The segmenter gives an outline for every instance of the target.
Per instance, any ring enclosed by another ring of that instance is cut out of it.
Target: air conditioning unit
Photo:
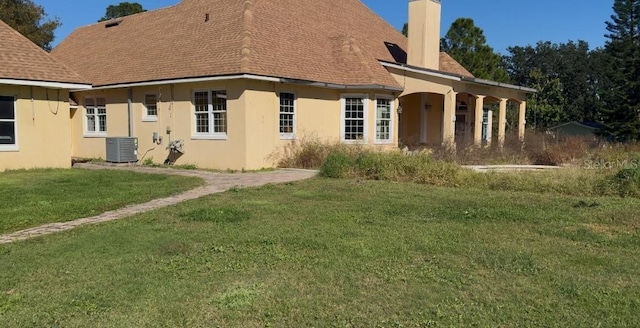
[[[106,161],[112,163],[131,163],[139,161],[137,157],[138,140],[137,138],[127,137],[113,137],[111,138],[106,138]]]

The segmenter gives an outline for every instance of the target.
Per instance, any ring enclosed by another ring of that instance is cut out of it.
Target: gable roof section
[[[41,86],[64,88],[79,88],[88,87],[89,82],[63,64],[2,21],[0,21],[0,38],[2,42],[0,45],[0,83],[11,84]]]
[[[408,42],[403,35],[358,0],[184,0],[174,6],[121,18],[118,25],[106,28],[108,21],[77,29],[52,52],[55,56],[86,76],[97,86],[242,74],[248,74],[351,86],[380,86],[400,89],[398,83],[378,61],[402,61],[390,50],[389,45],[394,45],[402,54]],[[467,71],[445,54],[441,66],[457,74]]]
[[[458,75],[463,77],[474,78],[474,75],[471,73],[458,62],[454,59],[448,54],[444,52],[440,52],[440,70],[451,74]]]

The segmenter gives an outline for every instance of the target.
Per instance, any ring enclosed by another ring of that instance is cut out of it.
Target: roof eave
[[[384,61],[379,61],[383,66],[421,74],[445,79],[454,81],[465,82],[476,84],[500,87],[510,89],[521,91],[527,93],[537,93],[538,90],[530,88],[509,84],[476,78],[468,77],[451,73],[441,71],[418,67],[400,63],[395,63]]]
[[[92,89],[97,90],[123,88],[141,87],[168,84],[178,84],[228,80],[245,79],[281,83],[303,85],[321,88],[350,90],[357,89],[386,90],[385,91],[401,92],[402,88],[391,86],[373,84],[367,85],[360,85],[340,84],[325,82],[298,79],[258,75],[253,74],[234,74],[230,75],[223,75],[199,77],[188,77],[173,79],[158,80],[102,85],[95,85]]]
[[[0,84],[12,85],[27,86],[33,86],[46,88],[57,89],[82,90],[90,89],[92,88],[91,84],[66,82],[44,81],[30,80],[14,79],[0,78]]]

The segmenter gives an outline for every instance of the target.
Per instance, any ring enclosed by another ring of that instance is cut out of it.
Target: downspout
[[[128,121],[128,137],[133,137],[133,99],[132,101],[133,95],[133,88],[129,88],[128,91],[127,109]]]

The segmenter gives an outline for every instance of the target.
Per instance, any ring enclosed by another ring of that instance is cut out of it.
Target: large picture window
[[[341,136],[343,141],[348,142],[354,142],[366,140],[367,134],[367,126],[366,122],[367,118],[367,112],[366,103],[367,99],[365,95],[344,95],[342,99],[342,134]]]
[[[290,93],[281,92],[279,95],[280,100],[279,115],[279,131],[281,139],[295,139],[295,127],[296,99],[294,94]]]
[[[107,123],[106,102],[105,98],[95,97],[89,97],[85,99],[85,106],[86,116],[85,129],[85,133],[89,135],[102,135],[106,134],[107,130]]]
[[[378,143],[387,143],[392,142],[393,116],[392,111],[393,105],[393,101],[391,98],[378,96],[376,99],[376,134],[375,141]]]
[[[15,99],[12,97],[0,96],[0,150],[13,150],[17,148],[16,126]]]
[[[222,137],[226,138],[227,132],[227,96],[226,91],[215,90],[211,91],[196,91],[193,98],[194,108],[194,137]]]

